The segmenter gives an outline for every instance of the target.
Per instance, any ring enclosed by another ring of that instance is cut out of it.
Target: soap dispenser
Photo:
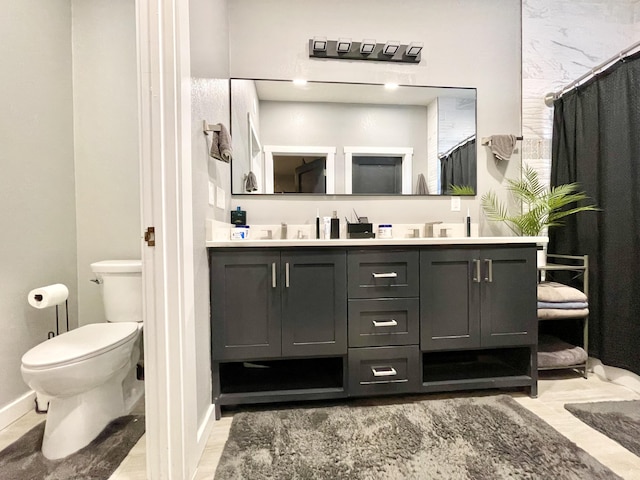
[[[246,211],[241,210],[241,206],[237,206],[237,208],[235,211],[231,211],[231,223],[235,225],[246,225]]]

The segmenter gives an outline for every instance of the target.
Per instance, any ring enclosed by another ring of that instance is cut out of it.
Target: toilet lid
[[[89,324],[51,338],[29,350],[22,358],[22,364],[29,368],[49,368],[72,363],[95,356],[115,348],[125,343],[137,334],[139,326],[138,322],[122,322],[118,323],[107,323]]]

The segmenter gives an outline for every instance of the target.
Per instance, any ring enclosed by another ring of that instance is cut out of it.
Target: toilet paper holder
[[[55,314],[56,325],[55,332],[50,330],[47,334],[47,339],[50,339],[60,334],[60,324],[59,305],[62,304],[61,298],[56,299],[55,305],[48,303],[46,303],[52,301],[50,292],[46,292],[47,289],[58,287],[64,287],[64,299],[66,319],[66,331],[69,332],[69,323],[68,296],[68,289],[63,284],[58,284],[45,287],[41,287],[28,293],[28,303],[35,308],[40,309],[55,306]],[[44,304],[39,303],[41,302],[45,302]]]

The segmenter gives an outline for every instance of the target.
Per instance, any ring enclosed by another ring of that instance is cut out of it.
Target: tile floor
[[[640,457],[635,456],[612,440],[587,426],[564,409],[564,403],[640,399],[640,394],[628,388],[604,380],[592,373],[587,380],[571,373],[548,373],[543,374],[539,382],[539,396],[535,400],[520,392],[511,392],[516,401],[536,414],[620,476],[628,480],[640,480]],[[222,419],[215,423],[201,459],[195,476],[196,480],[212,479],[231,425],[233,413],[223,413]],[[109,480],[146,480],[145,463],[145,437],[143,436]],[[43,420],[43,416],[30,412],[0,432],[0,450],[38,423]]]

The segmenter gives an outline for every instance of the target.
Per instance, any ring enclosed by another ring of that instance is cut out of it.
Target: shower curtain
[[[589,322],[589,354],[599,359],[605,364],[626,369],[640,375],[640,213],[640,52],[618,62],[586,83],[557,99],[554,104],[551,185],[557,185],[577,181],[602,211],[596,212],[585,212],[569,217],[565,227],[550,228],[549,253],[586,254],[590,255]]]
[[[451,185],[460,186],[469,186],[476,190],[476,139],[472,138],[459,146],[448,152],[440,158],[441,174],[441,185],[442,193],[446,195],[451,193]]]

